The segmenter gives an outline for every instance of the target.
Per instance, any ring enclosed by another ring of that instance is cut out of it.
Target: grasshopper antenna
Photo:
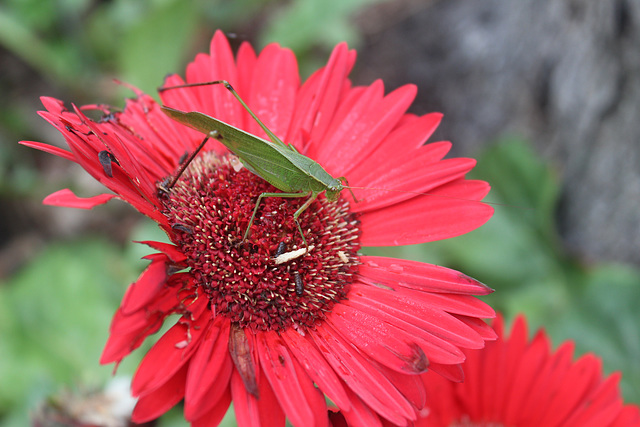
[[[350,190],[355,189],[370,190],[385,191],[401,193],[410,194],[421,195],[425,195],[455,200],[475,202],[482,203],[494,206],[500,206],[511,207],[526,210],[533,210],[531,208],[503,203],[493,202],[478,200],[474,200],[453,196],[442,194],[431,193],[425,192],[420,192],[401,190],[382,188],[352,186],[354,187],[345,186],[343,187]],[[354,196],[354,200],[356,200]]]

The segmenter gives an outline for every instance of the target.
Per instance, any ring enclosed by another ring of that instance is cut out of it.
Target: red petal
[[[359,185],[365,188],[354,190],[358,202],[352,204],[352,212],[365,212],[393,205],[421,195],[428,195],[430,191],[449,182],[462,178],[477,164],[474,159],[459,158],[443,160],[432,164],[425,163],[424,157],[430,157],[431,153],[427,150],[418,150],[397,161],[389,160],[389,165],[396,165],[383,170],[377,170],[371,175],[364,178]]]
[[[346,410],[341,410],[341,414],[343,415],[346,421],[346,425],[352,427],[370,427],[383,426],[382,422],[375,412],[373,412],[369,406],[362,401],[354,392],[349,389],[347,389],[351,403],[350,409]]]
[[[145,312],[137,312],[130,316],[125,315],[119,309],[114,316],[112,325],[123,329],[123,331],[111,332],[103,350],[100,360],[100,364],[107,364],[120,361],[134,350],[139,347],[147,336],[159,330],[164,319],[164,315],[161,314],[152,316]],[[134,329],[133,327],[125,329],[128,325],[139,326]]]
[[[210,314],[206,312],[194,321],[189,321],[183,318],[163,335],[144,357],[133,379],[131,388],[133,395],[146,395],[163,386],[167,379],[172,377],[180,368],[188,362],[200,343],[199,339],[204,331],[209,329],[205,327],[210,320]]]
[[[434,363],[456,364],[464,361],[465,357],[463,352],[453,343],[448,338],[435,335],[430,331],[426,330],[421,320],[414,315],[410,315],[402,312],[402,306],[393,310],[386,306],[366,298],[361,298],[358,292],[351,292],[349,300],[344,303],[364,311],[368,311],[377,316],[384,321],[393,325],[403,330],[407,333],[413,335],[413,342],[419,345],[424,352],[432,368]]]
[[[167,264],[168,258],[164,255],[153,259],[150,265],[145,269],[136,282],[131,285],[126,292],[121,305],[122,311],[126,314],[137,311],[146,305],[157,296],[167,281]]]
[[[210,81],[222,79],[226,80],[233,85],[237,85],[237,69],[233,53],[227,39],[222,31],[217,30],[210,44],[210,66],[209,73],[206,81]],[[221,85],[209,86],[213,95],[211,99],[215,109],[209,110],[211,115],[226,123],[237,126],[241,126],[247,123],[243,123],[244,109],[227,89]]]
[[[217,427],[226,414],[232,401],[230,387],[229,385],[224,389],[224,393],[212,409],[201,417],[191,422],[191,427]]]
[[[118,116],[117,120],[103,122],[100,126],[111,130],[106,132],[118,136],[110,141],[110,147],[123,168],[129,171],[131,175],[144,179],[143,186],[155,192],[155,181],[169,174],[177,165],[179,157],[183,154],[186,149],[184,137],[169,140],[170,136],[175,136],[175,131],[170,131],[178,126],[159,109],[158,104],[146,95],[142,95],[138,98],[126,100],[126,113]],[[134,129],[136,134],[132,135],[130,129]],[[121,143],[128,140],[127,144]]]
[[[186,79],[188,83],[197,83],[214,81],[224,79],[233,85],[237,85],[237,69],[231,48],[224,34],[217,30],[210,44],[210,55],[197,55],[194,61],[187,66]],[[222,84],[180,89],[194,92],[199,100],[197,104],[189,104],[190,108],[188,111],[198,111],[216,118],[226,123],[243,128],[243,110],[241,105]]]
[[[476,200],[481,199],[489,190],[488,184],[482,181],[458,180],[442,186],[432,191],[429,195],[419,196],[392,206],[363,214],[360,218],[362,231],[361,242],[362,246],[377,246],[406,245],[427,242],[449,238],[464,234],[477,228],[489,220],[493,213],[493,208]]]
[[[394,289],[398,286],[423,292],[448,293],[474,295],[484,295],[494,292],[491,288],[457,271],[443,267],[419,262],[385,257],[361,256],[360,260],[362,264],[359,268],[359,274],[364,282],[374,285],[379,284]]]
[[[256,115],[274,134],[281,138],[285,138],[293,116],[297,92],[300,82],[296,58],[290,50],[281,48],[275,44],[270,44],[262,50],[256,64],[250,91],[251,95],[249,99],[245,100]],[[267,136],[254,119],[247,114],[245,120],[245,130],[253,134],[268,140]]]
[[[348,175],[352,167],[367,157],[375,149],[397,124],[415,97],[416,89],[415,85],[407,85],[399,88],[382,98],[383,86],[381,82],[377,81],[368,88],[355,106],[345,113],[341,108],[337,111],[333,122],[334,126],[328,130],[321,144],[317,144],[318,148],[317,155],[310,149],[309,153],[329,172],[339,176]]]
[[[562,382],[566,373],[572,364],[573,352],[573,342],[567,342],[561,345],[553,356],[547,358],[544,365],[539,371],[535,382],[532,386],[528,398],[540,403],[536,406],[530,405],[523,407],[519,417],[521,419],[530,419],[540,421],[546,414],[545,410],[542,414],[539,410],[540,407],[548,407],[554,399],[555,394],[550,394],[548,390],[553,390],[557,388],[557,384]]]
[[[378,366],[378,368],[412,404],[417,409],[425,408],[426,403],[426,392],[420,375],[406,374],[393,370],[384,366]]]
[[[255,71],[257,61],[257,57],[251,44],[245,41],[240,46],[237,53],[237,63],[238,85],[236,89],[241,97],[245,100],[248,100],[251,94],[253,75]]]
[[[220,401],[224,400],[225,395],[228,391],[233,365],[228,349],[230,325],[223,317],[218,317],[212,326],[206,331],[202,340],[190,363],[185,394],[185,419],[192,420],[200,418],[214,406],[218,406]]]
[[[367,130],[358,124],[371,106],[381,102],[384,94],[384,88],[381,80],[377,80],[372,85],[357,87],[344,92],[336,109],[332,112],[333,118],[322,140],[312,139],[313,144],[308,147],[307,154],[321,164],[331,174],[342,175],[342,170],[334,168],[332,164],[327,168],[332,151],[345,150],[341,142],[347,142],[347,147],[354,143],[363,143],[351,137],[350,132],[357,134]],[[344,167],[347,163],[346,159],[340,166]],[[356,129],[351,130],[352,125]],[[371,123],[366,124],[370,127]]]
[[[151,393],[141,397],[138,401],[132,414],[132,421],[138,424],[142,424],[156,419],[166,412],[180,401],[184,396],[185,381],[187,370],[186,365],[174,373],[165,383]]]
[[[325,320],[348,341],[352,342],[363,353],[387,367],[404,373],[413,374],[425,372],[428,366],[428,361],[424,353],[411,337],[399,329],[383,321],[377,315],[342,304],[337,304]]]
[[[288,329],[282,333],[282,337],[287,344],[290,350],[311,378],[328,397],[342,410],[348,410],[350,407],[350,402],[346,391],[336,373],[312,342],[302,336],[297,331]]]
[[[457,314],[454,314],[454,317],[461,321],[471,328],[480,336],[486,341],[492,341],[497,339],[497,335],[493,328],[489,325],[483,320],[479,318],[475,317],[470,317]],[[484,317],[486,318],[492,318],[493,315],[489,316]]]
[[[68,112],[63,102],[53,97],[41,96],[40,100],[47,111],[54,113],[60,114]],[[75,122],[76,124],[79,122]]]
[[[180,263],[186,259],[186,255],[179,250],[177,246],[168,243],[153,241],[136,241],[136,243],[146,244],[152,248],[161,252],[167,256],[172,262]]]
[[[408,419],[415,419],[416,415],[412,405],[397,390],[390,382],[349,343],[345,342],[326,322],[312,331],[308,332],[327,360],[333,367],[336,372],[340,374],[342,379],[360,398],[383,417],[396,424],[406,424]]]
[[[432,363],[430,366],[430,371],[437,374],[441,376],[447,380],[455,383],[459,383],[463,382],[465,377],[462,368],[460,364],[453,364],[455,365],[446,364]]]
[[[322,141],[325,132],[333,117],[344,86],[347,82],[347,76],[353,66],[355,58],[355,52],[350,52],[346,44],[341,42],[334,49],[326,66],[317,71],[304,83],[299,92],[294,116],[286,139],[287,143],[294,144],[304,152],[304,146],[301,142],[302,134],[306,133],[313,140]]]
[[[509,387],[504,393],[506,398],[504,408],[502,412],[505,422],[512,424],[519,421],[525,408],[522,406],[529,406],[529,397],[537,379],[544,366],[545,361],[549,358],[549,352],[550,348],[547,339],[540,340],[541,335],[537,336],[526,351],[526,354],[520,353],[520,358],[517,351],[512,351],[513,346],[519,347],[517,342],[511,342],[516,336],[514,333],[518,327],[517,323],[521,317],[518,317],[515,324],[509,340],[508,347],[511,353],[502,358],[511,365],[515,365],[501,375],[509,382]],[[504,345],[500,343],[491,344],[486,347],[493,348]],[[483,375],[479,371],[476,375]],[[526,334],[523,338],[527,339]],[[481,365],[478,370],[483,368]]]
[[[176,307],[179,303],[174,289],[168,287],[162,290],[156,298],[140,310],[132,313],[126,314],[119,308],[113,318],[109,332],[109,338],[106,344],[99,363],[105,364],[114,362],[118,362],[132,351],[140,346],[146,337],[156,332],[162,325],[165,318],[176,311]]]
[[[273,331],[259,333],[256,340],[257,348],[264,374],[267,378],[284,412],[293,425],[309,425],[320,426],[328,424],[327,409],[323,394],[315,388],[309,377],[301,370],[296,368],[297,362],[291,355],[282,339]]]
[[[87,129],[87,135],[79,139],[76,132],[68,131],[65,126],[66,134],[71,134],[75,138],[67,138],[71,148],[79,159],[83,159],[81,165],[96,179],[140,210],[149,205],[149,200],[156,200],[156,191],[155,182],[168,172],[154,163],[147,161],[144,169],[139,160],[150,156],[141,144],[141,137],[131,134],[130,130],[125,130],[120,126],[114,126],[109,123],[97,123],[92,121],[78,108],[74,105],[74,111]],[[106,148],[118,159],[120,167],[114,169],[113,178],[106,177],[102,166],[97,160],[98,153]],[[77,139],[76,143],[72,143],[73,139]]]
[[[246,390],[244,383],[237,371],[234,371],[231,380],[231,388],[232,396],[237,423],[239,427],[282,427],[285,423],[285,415],[276,398],[266,378],[262,375],[258,380],[259,398],[257,398]]]
[[[192,111],[193,106],[200,105],[200,101],[198,99],[194,90],[183,90],[179,89],[172,89],[164,91],[159,91],[159,96],[163,105],[182,110]],[[165,77],[162,87],[167,87],[180,86],[185,84],[185,82],[178,74],[173,74]],[[185,126],[184,125],[183,129],[191,129]],[[195,130],[193,135],[196,135]],[[198,54],[199,56],[203,54]]]
[[[604,382],[600,378],[596,378],[597,387],[594,383],[588,394],[582,397],[576,409],[565,423],[569,427],[590,427],[609,426],[615,419],[622,408],[623,402],[619,390],[619,381],[621,376],[619,373],[608,377]]]
[[[571,412],[575,410],[577,405],[586,395],[588,388],[592,387],[593,383],[601,378],[602,374],[601,369],[601,361],[592,355],[587,354],[571,366],[564,377],[562,382],[555,392],[555,397],[549,406],[548,411],[542,419],[540,425],[560,425],[564,423]]]
[[[58,147],[38,142],[30,141],[20,141],[19,144],[55,155],[66,159],[75,162],[75,158],[72,153],[68,151]]]
[[[396,290],[394,294],[399,297],[413,299],[425,306],[435,309],[441,310],[454,315],[462,315],[474,318],[491,318],[495,316],[494,310],[488,305],[479,299],[466,295],[453,294],[455,295],[427,293],[401,288]],[[466,323],[461,317],[455,316],[462,323]]]
[[[397,295],[399,293],[357,283],[353,284],[348,299],[356,301],[364,307],[368,306],[374,309],[380,310],[388,315],[387,321],[392,323],[395,318],[399,321],[398,325],[406,323],[413,325],[423,330],[422,338],[429,340],[433,337],[440,338],[452,344],[466,348],[482,348],[484,341],[474,330],[445,311],[424,305],[417,297],[413,298],[409,295]],[[426,354],[432,361],[432,355]]]
[[[76,196],[70,189],[63,189],[49,195],[43,200],[43,204],[64,207],[86,209],[90,209],[98,205],[104,204],[116,196],[112,194],[103,194],[88,198],[83,198]]]
[[[402,121],[376,148],[366,159],[361,159],[355,164],[349,174],[351,185],[360,184],[363,178],[373,171],[383,171],[391,164],[397,164],[395,159],[393,163],[389,160],[402,157],[407,153],[412,153],[418,149],[429,152],[430,156],[425,155],[424,161],[428,164],[439,161],[447,154],[451,147],[451,142],[441,141],[423,145],[433,133],[442,119],[442,113],[431,113],[414,119]]]
[[[626,405],[618,415],[615,421],[611,425],[610,427],[640,427],[640,409],[638,406]]]

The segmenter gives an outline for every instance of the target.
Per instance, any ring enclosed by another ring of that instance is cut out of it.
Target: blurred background
[[[181,72],[197,52],[208,51],[208,43],[216,28],[226,31],[234,47],[248,40],[258,49],[273,41],[295,50],[303,78],[326,61],[333,44],[345,40],[359,53],[352,79],[358,85],[382,78],[388,91],[409,82],[420,88],[412,113],[441,112],[446,116],[433,140],[453,140],[455,156],[473,156],[479,161],[472,177],[488,180],[493,188],[487,200],[497,203],[495,216],[486,226],[464,236],[446,241],[408,247],[366,249],[367,253],[384,254],[448,266],[463,271],[497,290],[485,300],[510,319],[517,313],[527,314],[531,328],[545,327],[557,344],[568,339],[576,341],[576,353],[594,352],[603,358],[605,372],[621,371],[625,401],[640,403],[640,247],[640,0],[485,0],[324,0],[154,1],[98,0],[4,0],[0,6],[0,333],[0,426],[22,426],[45,398],[54,406],[62,392],[85,393],[106,386],[114,367],[97,365],[111,318],[125,290],[146,265],[139,259],[150,250],[131,241],[161,238],[157,227],[118,200],[90,211],[41,206],[43,197],[66,186],[87,197],[102,191],[83,171],[66,161],[16,144],[21,139],[64,145],[63,138],[38,115],[41,95],[54,96],[68,104],[107,103],[121,107],[128,92],[113,82],[114,77],[154,94],[166,73]],[[179,410],[161,419],[161,426],[185,425]],[[137,361],[133,356],[119,367],[118,376],[133,374]]]

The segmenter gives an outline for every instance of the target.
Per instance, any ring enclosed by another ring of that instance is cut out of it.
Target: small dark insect
[[[292,273],[294,274],[295,286],[295,291],[298,296],[302,296],[304,291],[304,284],[301,276],[299,272],[295,271],[297,272]]]
[[[274,255],[274,258],[277,258],[284,253],[286,249],[286,245],[284,241],[281,241],[278,246]]]
[[[170,189],[168,187],[168,186],[172,179],[172,178],[173,177],[169,176],[165,178],[161,181],[161,182],[157,184],[157,192],[159,197],[169,198],[168,197],[170,193]]]
[[[113,176],[112,162],[119,165],[119,163],[113,154],[106,150],[98,152],[99,163],[100,162],[103,168],[104,172],[108,177],[112,178]]]
[[[115,112],[109,112],[104,115],[99,119],[99,123],[112,122],[117,122],[117,117]]]
[[[193,229],[190,227],[184,224],[178,223],[176,223],[171,226],[173,230],[175,230],[183,232],[187,234],[193,234]]]
[[[78,134],[86,136],[92,135],[91,134],[94,132],[90,131],[86,133],[83,133],[74,128],[73,127],[73,126],[67,124],[66,126],[65,124],[65,129],[69,132],[73,133],[74,135],[78,136]]]
[[[185,151],[185,152],[179,159],[178,163],[181,165],[186,161],[189,156],[190,153],[187,151]]]

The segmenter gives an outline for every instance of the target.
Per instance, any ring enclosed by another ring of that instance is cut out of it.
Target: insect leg
[[[205,86],[208,85],[223,85],[238,101],[243,107],[252,117],[264,131],[272,142],[281,146],[287,146],[258,118],[248,106],[229,82],[225,80],[218,80],[215,81],[192,83],[175,86],[163,87],[158,89],[159,92],[174,89]]]
[[[252,215],[246,230],[243,237],[243,242],[247,239],[250,229],[251,225],[252,225],[258,210],[261,200],[266,197],[294,198],[298,198],[305,197],[309,195],[309,193],[298,192],[296,193],[263,193],[259,195]],[[301,210],[299,208],[293,215],[297,225],[299,231],[302,237],[305,246],[308,246],[305,238],[297,219],[302,212],[309,206],[311,202],[307,201],[303,206],[305,208]],[[312,202],[318,194],[311,194],[310,198]]]
[[[347,181],[346,177],[342,176],[342,177],[337,178],[341,181],[345,183],[345,185],[344,187],[348,189],[352,196],[355,202],[358,203],[359,201],[356,197],[352,190],[352,189],[349,185],[348,181]]]
[[[203,147],[209,138],[207,135],[195,150],[191,154],[188,158],[181,163],[181,167],[168,185],[169,190],[174,186],[182,174],[186,169],[191,162],[196,156]]]
[[[319,193],[315,192],[312,192],[307,200],[293,215],[295,221],[304,243],[308,250],[308,245],[305,238],[298,219],[301,214],[306,210],[317,197]]]

